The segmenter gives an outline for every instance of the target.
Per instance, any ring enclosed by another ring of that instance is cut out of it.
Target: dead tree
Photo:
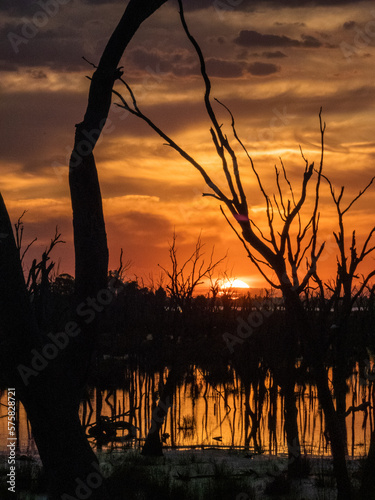
[[[327,176],[323,175],[328,184],[333,202],[336,208],[338,224],[338,231],[333,233],[337,247],[337,272],[335,280],[332,284],[324,284],[316,271],[313,278],[317,282],[319,293],[319,308],[321,320],[330,334],[327,335],[326,346],[333,346],[333,383],[336,402],[336,406],[341,432],[344,437],[346,449],[347,445],[346,418],[347,414],[346,408],[347,378],[352,374],[348,362],[350,318],[354,307],[375,274],[374,269],[365,275],[359,273],[359,267],[369,255],[374,252],[373,238],[375,231],[375,227],[371,228],[360,249],[358,245],[355,229],[347,239],[344,217],[352,207],[366,192],[374,182],[375,177],[372,177],[368,184],[344,207],[342,206],[344,190],[342,186],[337,196],[333,185]],[[369,461],[374,454],[373,449],[369,455]],[[333,321],[335,328],[330,330]],[[372,436],[371,442],[373,447],[374,436]],[[326,297],[325,289],[330,294]],[[333,317],[331,321],[331,311],[333,311]]]
[[[173,317],[173,331],[176,336],[186,332],[189,336],[189,321],[193,296],[198,285],[202,283],[202,279],[209,276],[226,257],[221,258],[215,261],[213,257],[214,249],[213,249],[207,262],[204,259],[203,245],[199,236],[191,256],[180,265],[178,259],[176,241],[176,235],[174,232],[169,251],[171,264],[171,269],[162,268],[168,278],[167,289],[170,301],[170,306]],[[189,351],[195,350],[195,345],[191,343],[189,339],[184,339],[185,335],[181,335],[182,339],[182,355],[178,354],[170,366],[166,382],[160,381],[160,397],[158,403],[154,406],[152,414],[151,425],[142,450],[142,455],[153,456],[159,456],[163,455],[160,432],[167,417],[169,408],[173,405],[174,395],[177,384],[181,382],[191,358]]]
[[[166,287],[170,297],[173,307],[183,311],[187,308],[190,309],[192,297],[198,286],[203,283],[203,279],[213,275],[212,274],[219,264],[225,260],[226,256],[215,261],[213,260],[214,248],[213,248],[208,261],[204,261],[203,244],[199,235],[193,252],[187,260],[183,263],[179,264],[178,259],[176,241],[177,237],[174,232],[172,242],[170,245],[169,252],[171,264],[171,269],[167,269],[161,266],[168,279]]]
[[[0,197],[0,310],[1,378],[10,387],[15,387],[17,395],[26,409],[33,433],[49,482],[49,499],[76,498],[82,496],[82,483],[85,488],[85,498],[89,495],[91,500],[108,498],[96,458],[84,434],[78,412],[81,393],[87,377],[91,354],[95,341],[97,317],[91,322],[85,321],[79,311],[88,299],[95,299],[99,291],[106,290],[108,253],[100,190],[93,150],[107,119],[113,84],[120,73],[118,65],[124,50],[142,22],[161,6],[167,0],[131,0],[105,49],[91,82],[88,105],[83,121],[76,126],[75,142],[70,162],[69,175],[73,213],[75,255],[76,261],[76,308],[72,313],[72,320],[66,324],[65,331],[46,338],[39,329],[31,308],[23,274],[19,255],[8,214],[2,197]]]
[[[340,431],[325,366],[319,336],[310,325],[300,294],[307,286],[316,269],[317,262],[324,248],[324,244],[318,245],[317,239],[319,220],[318,204],[323,162],[325,124],[320,120],[321,144],[321,154],[320,165],[315,176],[315,202],[311,213],[306,223],[302,223],[301,212],[306,200],[308,186],[314,177],[314,164],[309,164],[303,156],[305,164],[300,196],[295,195],[282,163],[282,175],[290,192],[290,199],[286,200],[281,187],[280,173],[276,168],[276,179],[278,194],[271,199],[267,194],[251,158],[246,148],[237,133],[233,116],[225,105],[216,100],[230,115],[233,135],[247,157],[265,200],[268,231],[268,236],[249,214],[249,207],[241,180],[237,155],[225,135],[213,109],[211,97],[211,83],[206,71],[205,61],[199,45],[188,29],[185,19],[181,0],[179,0],[181,22],[186,35],[193,46],[198,57],[205,90],[204,95],[204,104],[211,123],[210,134],[224,174],[229,194],[226,194],[208,174],[205,168],[182,148],[141,111],[134,93],[128,84],[123,80],[130,97],[130,102],[119,93],[116,93],[121,101],[119,105],[148,124],[164,141],[200,172],[205,182],[211,191],[202,195],[212,197],[221,202],[229,211],[234,222],[230,222],[229,217],[225,216],[245,248],[250,259],[271,286],[281,291],[284,298],[286,313],[290,323],[290,342],[293,347],[300,341],[306,360],[313,370],[320,402],[324,411],[328,431],[330,435],[334,466],[338,489],[338,499],[351,500],[351,488],[346,464],[344,439]],[[289,464],[299,464],[300,451],[296,424],[292,424],[288,438]],[[290,388],[294,387],[291,374],[294,368],[294,359],[290,359],[291,371],[287,377]],[[282,221],[281,230],[277,232],[274,217],[276,212]],[[292,397],[290,414],[295,418],[296,412]],[[276,276],[276,280],[272,280],[268,275],[271,270]],[[307,265],[301,276],[302,265],[307,258]],[[294,223],[298,227],[293,233]]]

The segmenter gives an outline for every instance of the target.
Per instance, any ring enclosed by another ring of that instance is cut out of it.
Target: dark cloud
[[[43,170],[55,160],[67,165],[74,135],[74,124],[81,120],[86,106],[86,98],[77,93],[69,92],[54,92],[36,91],[29,93],[25,92],[7,93],[6,99],[1,99],[0,108],[2,119],[0,123],[0,135],[7,148],[1,148],[0,159],[7,162],[20,164],[25,171],[34,173]],[[30,73],[30,83],[35,83]]]
[[[86,4],[93,5],[101,5],[111,3],[123,3],[123,0],[88,0],[84,0],[85,5]]]
[[[270,52],[272,51],[265,51],[267,52],[263,52],[262,56],[269,59],[274,58],[283,58],[288,56],[284,53],[280,51],[276,51]]]
[[[62,27],[57,30],[36,30],[34,36],[25,37],[24,24],[14,23],[9,23],[0,28],[0,61],[4,64],[12,65],[14,70],[21,66],[27,67],[44,66],[53,69],[67,69],[72,70],[82,68],[86,66],[81,57],[84,53],[81,42],[74,36],[75,32],[70,27]]]
[[[318,48],[322,46],[322,43],[316,38],[312,36],[302,34],[301,37],[303,39],[303,43],[301,44],[305,47],[312,48]]]
[[[207,72],[210,76],[214,77],[229,78],[233,78],[242,76],[243,72],[243,66],[238,63],[215,58],[207,59],[206,64]]]
[[[30,13],[34,13],[38,8],[39,11],[41,7],[35,1],[25,0],[17,0],[17,2],[10,0],[2,0],[0,4],[0,12],[6,12],[10,15],[30,15]]]
[[[171,73],[177,76],[197,75],[200,74],[200,68],[196,57],[188,51],[184,50],[177,50],[166,53],[156,50],[149,50],[139,47],[128,52],[127,61],[135,68],[145,73],[152,69],[157,70],[160,74]],[[243,67],[240,63],[217,58],[206,58],[206,66],[208,74],[212,77],[233,78],[242,76],[243,72]],[[126,64],[127,72],[131,73],[131,68]]]
[[[0,12],[6,12],[12,16],[31,16],[36,12],[42,10],[53,13],[63,8],[67,5],[74,2],[71,0],[16,0],[1,0],[0,7]],[[114,3],[123,3],[123,0],[84,0],[84,3],[90,5],[98,5]]]
[[[321,42],[314,37],[307,35],[302,35],[302,41],[296,40],[284,35],[281,36],[272,34],[264,34],[251,30],[242,30],[239,35],[234,41],[238,45],[246,47],[315,47],[313,48],[322,46]]]
[[[5,72],[9,71],[13,72],[17,70],[17,65],[13,63],[5,61],[1,61],[0,59],[0,71],[5,71]]]
[[[251,30],[241,30],[240,35],[233,41],[238,45],[248,47],[277,47],[281,46],[286,47],[293,47],[301,45],[297,40],[294,40],[286,36],[282,36],[270,34],[262,34],[258,32]]]
[[[127,74],[132,74],[134,69],[141,73],[146,78],[155,78],[156,81],[165,74],[170,73],[179,76],[196,75],[200,73],[199,66],[196,59],[193,54],[186,50],[172,50],[167,53],[159,50],[148,50],[142,47],[138,47],[127,52],[125,66]]]
[[[267,6],[276,8],[285,7],[297,8],[306,6],[310,7],[319,6],[323,7],[328,6],[355,5],[362,2],[357,0],[255,0],[254,2],[250,2],[243,0],[239,0],[235,2],[231,0],[185,0],[184,5],[185,11],[193,11],[206,9],[212,7],[217,13],[222,15],[226,12],[246,11],[249,12],[253,11],[260,6]],[[173,0],[174,5],[178,3]]]
[[[157,51],[149,50],[140,47],[132,50],[128,52],[127,57],[127,61],[131,61],[134,67],[144,70],[144,69],[152,67],[152,68],[159,67],[162,71],[166,71],[170,69],[169,65],[163,57],[163,55]],[[163,68],[160,67],[163,66]]]
[[[323,7],[328,6],[354,5],[361,3],[361,0],[300,0],[276,0],[272,1],[262,0],[258,0],[255,4],[265,4],[277,6],[297,8],[303,6],[319,6]]]
[[[259,62],[255,62],[250,64],[249,64],[247,68],[250,74],[254,75],[255,76],[266,76],[277,72],[281,70],[274,64]]]
[[[352,29],[356,26],[356,22],[354,21],[348,21],[343,24],[344,29],[348,30]]]
[[[306,27],[306,24],[303,22],[297,22],[291,23],[279,22],[277,21],[273,24],[276,26],[285,26],[290,27],[288,26],[299,27]]]
[[[295,8],[309,6],[319,6],[323,7],[328,6],[354,5],[366,1],[350,0],[258,0],[250,3],[244,0],[235,2],[231,0],[184,0],[184,10],[187,12],[192,11],[203,10],[211,8],[222,18],[226,12],[232,12],[241,11],[252,12],[258,7],[263,5],[275,8],[286,7]],[[0,12],[6,12],[12,16],[29,16],[42,9],[41,4],[45,5],[48,4],[48,0],[1,0],[0,5]],[[124,0],[83,0],[83,3],[89,6],[99,6],[111,4],[124,4]],[[59,8],[63,8],[67,4],[72,3],[72,0],[65,0],[65,4],[60,4],[59,0],[55,0]],[[179,8],[176,0],[170,0],[166,3],[170,5],[175,9]]]

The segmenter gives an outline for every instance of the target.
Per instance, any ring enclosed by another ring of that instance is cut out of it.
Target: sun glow
[[[234,280],[229,280],[224,283],[221,285],[221,289],[227,290],[228,289],[249,289],[250,287],[248,284],[241,280],[237,279],[232,279]]]

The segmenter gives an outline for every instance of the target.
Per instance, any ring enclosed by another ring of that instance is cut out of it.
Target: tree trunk
[[[289,311],[289,313],[294,319],[296,327],[300,333],[300,336],[304,351],[304,355],[313,371],[317,388],[319,401],[324,413],[326,426],[329,435],[333,460],[334,473],[336,478],[338,494],[338,500],[351,500],[352,496],[351,487],[346,461],[346,456],[345,439],[341,432],[340,424],[337,413],[335,409],[331,392],[329,386],[328,374],[323,362],[323,354],[320,339],[314,334],[299,295],[293,290],[289,288],[284,290],[285,306]]]
[[[293,376],[291,380],[286,381],[282,388],[284,395],[284,422],[287,440],[288,450],[288,477],[301,477],[302,472],[301,461],[301,452],[297,420],[298,416],[298,413],[296,405],[295,392],[295,381]]]
[[[297,353],[298,339],[294,317],[290,308],[286,306],[286,323],[284,335],[284,342],[287,347],[282,353],[283,361],[280,373],[280,387],[284,396],[284,423],[287,440],[288,454],[288,477],[300,477],[302,473],[301,451],[298,427],[298,413],[296,405],[295,391],[296,377],[296,366],[295,368]]]
[[[371,434],[371,439],[369,452],[364,466],[362,482],[360,490],[360,498],[363,500],[375,500],[375,483],[374,479],[375,465],[375,430],[373,430]]]
[[[345,440],[342,434],[337,413],[334,406],[331,392],[329,388],[328,374],[327,371],[322,363],[316,362],[313,367],[315,380],[318,392],[318,398],[324,413],[326,427],[330,440],[334,471],[337,483],[338,495],[338,500],[349,500],[352,498],[351,485],[348,473],[346,461],[346,453]]]
[[[346,420],[346,397],[347,393],[346,372],[345,366],[341,366],[346,364],[346,357],[342,360],[336,362],[340,365],[333,368],[333,378],[334,394],[336,402],[336,407],[337,415],[339,423],[340,431],[343,437],[344,444],[346,455],[348,455],[347,435]]]
[[[163,456],[162,445],[160,437],[160,431],[167,417],[168,410],[173,404],[173,399],[176,387],[183,371],[179,365],[172,367],[168,374],[167,379],[160,396],[157,406],[153,409],[152,416],[151,425],[142,450],[142,455],[149,456]]]
[[[49,499],[89,498],[93,500],[104,500],[108,498],[96,457],[85,437],[78,414],[81,392],[85,384],[98,321],[98,309],[92,302],[89,309],[87,299],[96,300],[99,292],[106,289],[108,254],[99,182],[92,152],[103,128],[109,111],[113,83],[118,75],[117,66],[124,50],[141,23],[167,0],[130,0],[123,16],[108,43],[92,81],[87,109],[83,122],[77,126],[74,147],[70,163],[69,176],[73,212],[74,238],[76,261],[76,308],[72,321],[67,324],[63,333],[43,339],[38,329],[31,309],[9,217],[2,197],[0,197],[0,342],[1,379],[9,386],[15,387],[17,396],[24,404],[49,482]]]

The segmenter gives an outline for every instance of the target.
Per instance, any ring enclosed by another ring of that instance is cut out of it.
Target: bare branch
[[[352,206],[359,198],[363,196],[363,195],[368,189],[371,186],[375,179],[375,175],[374,177],[372,177],[370,181],[365,188],[362,189],[358,194],[349,204],[342,212],[342,215],[344,215]],[[342,188],[342,193],[344,189],[345,188]]]
[[[252,220],[250,220],[250,223],[257,229],[260,234],[262,238],[263,239],[268,242],[271,243],[272,243],[272,240],[267,238],[263,233],[259,226]]]
[[[210,99],[211,87],[211,83],[206,71],[205,60],[201,49],[199,45],[188,29],[184,15],[183,5],[181,0],[178,0],[181,23],[187,37],[193,46],[197,54],[200,64],[200,68],[205,87],[204,99],[206,110],[213,125],[213,127],[217,137],[218,143],[225,147],[233,159],[234,154],[230,147],[226,138],[223,134],[212,107]],[[225,160],[223,151],[220,155],[220,147],[218,153],[222,160],[224,170],[233,198],[234,203],[238,205],[238,198],[233,185],[232,179]],[[211,134],[215,143],[215,134]]]
[[[281,235],[280,242],[280,249],[279,251],[282,256],[285,251],[286,240],[290,229],[291,224],[294,219],[302,207],[306,199],[307,185],[312,175],[314,166],[313,162],[310,166],[306,166],[303,178],[302,186],[301,195],[299,200],[293,209],[288,216],[283,228]]]
[[[301,293],[307,285],[310,279],[316,272],[316,264],[320,256],[323,251],[325,246],[325,242],[323,242],[318,252],[314,257],[305,276],[297,289],[297,293]]]
[[[258,263],[260,262],[270,268],[273,269],[272,265],[270,263],[263,261],[258,260],[260,259],[255,258],[245,241],[240,235],[236,229],[230,221],[226,215],[222,207],[220,205],[220,209],[227,222],[243,245],[250,259],[254,264],[267,282],[275,289],[281,289],[281,286],[275,283],[268,277]]]
[[[236,183],[240,195],[241,203],[245,209],[247,207],[246,196],[242,184],[239,172],[238,163],[232,148],[231,149],[227,140],[226,141],[226,145],[230,154],[232,158],[234,174],[235,175]],[[233,133],[237,141],[243,146],[239,138],[236,130],[234,117],[232,113],[228,107],[223,103],[216,98],[214,99],[227,110],[231,118],[231,125]]]
[[[231,201],[224,194],[211,179],[202,166],[175,142],[145,115],[140,110],[138,106],[135,110],[129,106],[121,95],[116,91],[113,92],[121,99],[123,106],[119,105],[118,106],[122,107],[145,122],[161,137],[176,151],[199,171],[208,186],[214,191],[218,198],[226,204],[232,213],[236,213]]]
[[[281,189],[279,175],[280,174],[276,166],[275,164],[275,168],[276,182],[277,185],[281,206],[283,210],[283,217],[280,209],[277,204],[278,211],[282,220],[286,222],[287,215],[289,215],[289,211],[288,209],[288,213],[285,208],[282,191]],[[276,204],[276,197],[274,194],[274,199]]]
[[[287,176],[285,167],[281,157],[280,158],[280,162],[282,167],[284,178],[287,183],[289,187],[292,198],[292,200],[295,207],[296,205],[293,189],[291,184]]]

